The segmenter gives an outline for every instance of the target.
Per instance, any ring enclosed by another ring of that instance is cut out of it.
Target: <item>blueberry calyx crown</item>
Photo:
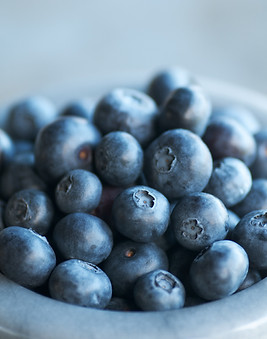
[[[253,217],[250,222],[252,226],[264,228],[267,228],[267,213],[263,213],[265,214],[258,214]]]
[[[174,166],[177,160],[176,161],[176,157],[170,147],[164,147],[156,151],[154,158],[155,166],[158,171],[158,172],[165,173],[170,172]]]
[[[139,190],[134,193],[133,195],[133,199],[137,207],[146,208],[153,208],[155,204],[156,198],[147,190],[146,190],[142,189],[144,190]]]
[[[199,221],[195,218],[189,218],[185,220],[184,219],[181,229],[181,235],[186,238],[190,238],[191,240],[195,240],[200,236],[201,236],[204,230],[203,227]]]
[[[155,276],[155,285],[160,288],[164,290],[169,293],[171,293],[173,289],[177,286],[177,283],[168,275],[161,272]]]

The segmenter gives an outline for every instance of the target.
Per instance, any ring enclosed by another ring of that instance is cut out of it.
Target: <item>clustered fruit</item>
[[[163,71],[153,77],[144,91],[126,88],[115,88],[96,101],[87,98],[68,103],[61,110],[44,97],[31,97],[9,106],[0,136],[0,271],[8,278],[23,286],[55,299],[77,305],[102,309],[157,311],[177,309],[223,298],[247,288],[265,277],[267,266],[267,131],[260,128],[260,123],[251,111],[239,105],[226,105],[218,107],[210,99],[201,84],[187,71],[176,68]]]

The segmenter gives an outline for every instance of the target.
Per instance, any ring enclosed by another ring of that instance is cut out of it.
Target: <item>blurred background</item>
[[[194,74],[221,79],[251,88],[267,94],[267,68],[265,64],[267,59],[266,28],[267,1],[239,0],[137,0],[133,1],[113,0],[88,1],[78,0],[50,0],[42,1],[26,0],[8,1],[0,0],[0,102],[5,102],[38,91],[74,86],[79,83],[100,83],[106,79],[115,79],[118,75],[125,78],[132,74],[141,74],[144,79],[157,70],[171,66],[178,65],[188,69]]]

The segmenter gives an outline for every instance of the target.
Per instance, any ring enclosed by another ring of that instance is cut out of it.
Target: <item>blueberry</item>
[[[249,262],[248,257],[245,251],[241,246],[234,242],[229,240],[223,240],[215,242],[199,254],[194,260],[190,269],[190,276],[192,285],[198,295],[207,300],[214,300],[223,298],[232,294],[236,291],[245,279],[248,271]]]
[[[229,157],[218,160],[214,162],[214,168],[209,182],[204,191],[216,196],[223,202],[226,207],[230,207],[238,203],[243,200],[250,190],[252,185],[252,179],[250,171],[246,165],[239,159]]]
[[[5,211],[5,222],[7,226],[19,226],[32,229],[38,233],[42,235],[46,234],[49,230],[52,224],[54,213],[54,209],[53,204],[47,194],[41,191],[32,189],[26,189],[28,190],[17,191],[8,201]]]
[[[74,117],[69,117],[67,118],[61,118],[45,126],[38,134],[35,144],[35,164],[38,171],[42,178],[48,182],[57,182],[64,174],[73,169],[85,169],[90,170],[92,167],[92,155],[93,149],[100,140],[101,136],[97,128],[87,121],[86,119]]]
[[[134,241],[141,242],[150,242],[159,238],[166,230],[168,226],[170,213],[170,208],[168,200],[159,192],[147,186],[133,186],[125,190],[117,196],[113,204],[112,213],[116,229],[126,237]]]
[[[252,164],[255,159],[256,153],[256,143],[251,133],[246,130],[242,125],[235,120],[226,116],[223,116],[219,118],[212,121],[208,124],[207,128],[203,137],[204,142],[208,145],[213,157],[215,160],[226,157],[232,157],[237,158],[241,160],[248,166]]]
[[[239,287],[237,291],[238,292],[247,288],[255,284],[261,280],[261,276],[258,270],[252,269],[253,268],[249,268],[247,275],[245,279],[241,285]]]
[[[211,112],[211,104],[201,87],[195,86],[188,87],[181,87],[171,92],[162,106],[159,117],[159,125],[162,131],[166,130],[178,128],[182,128],[187,129],[195,133],[200,136],[202,136],[205,130],[208,123]]]
[[[16,103],[11,107],[8,113],[6,124],[6,128],[14,139],[34,140],[37,134],[41,128],[50,123],[56,118],[57,114],[56,108],[53,103],[46,98],[36,96],[27,98]]]
[[[185,290],[183,285],[180,280],[173,275],[167,271],[163,270],[155,270],[144,275],[139,278],[136,283],[134,289],[134,298],[136,303],[142,310],[147,311],[161,311],[177,309],[184,307],[185,297]]]
[[[263,178],[267,179],[267,129],[263,129],[254,135],[255,140],[257,145],[256,158],[251,167],[251,171],[254,179],[259,178]]]
[[[211,120],[214,120],[223,116],[229,117],[235,120],[248,130],[251,134],[253,134],[257,133],[260,129],[260,124],[253,112],[251,111],[247,108],[243,106],[239,105],[229,105],[225,106],[219,107],[213,110],[211,117]]]
[[[267,209],[267,179],[256,179],[254,180],[253,180],[251,189],[247,195],[241,202],[231,208],[239,217],[242,217],[248,213],[254,210],[263,209]]]
[[[175,236],[178,242],[183,246],[191,250],[198,251],[209,245],[215,241],[224,239],[228,231],[228,215],[227,210],[223,204],[218,198],[206,193],[196,193],[184,197],[175,207],[171,215],[171,227],[173,227]]]
[[[56,263],[55,253],[47,241],[45,237],[41,236],[33,231],[22,227],[13,226],[4,229],[0,233],[0,270],[10,279],[26,287],[32,288],[43,285],[47,280]]]
[[[106,182],[111,185],[118,186],[122,186],[126,187],[134,183],[141,173],[143,165],[143,151],[139,143],[133,136],[128,133],[119,131],[111,132],[104,136],[96,148],[95,153],[95,164],[96,170],[100,177]]]
[[[265,209],[263,210],[259,210],[253,211],[249,213],[242,217],[240,221],[234,229],[231,234],[231,239],[238,243],[244,248],[247,253],[249,257],[251,267],[256,269],[263,270],[267,269],[267,235],[266,231],[267,227],[267,210]]]
[[[49,290],[52,298],[65,302],[81,306],[102,309],[106,307],[111,299],[112,289],[110,281],[106,274],[98,267],[90,263],[75,259],[71,259],[60,264],[54,269],[49,280]]]
[[[84,213],[73,213],[67,215],[58,222],[54,228],[53,237],[56,246],[64,259],[78,259],[92,263],[97,265],[107,258],[111,251],[113,244],[112,232],[105,222],[97,217]]]
[[[163,104],[166,99],[171,92],[180,87],[186,86],[194,82],[193,78],[190,73],[186,70],[181,68],[172,68],[164,70],[159,72],[151,79],[147,89],[147,92],[156,102],[159,105]]]
[[[173,129],[165,132],[153,141],[145,151],[144,166],[144,171],[149,186],[153,187],[162,193],[169,199],[175,199],[194,192],[202,191],[209,181],[212,171],[212,157],[207,147],[199,137],[190,131],[182,129]]]
[[[9,199],[12,195],[18,191],[26,189],[35,189],[43,191],[47,191],[47,186],[44,182],[39,176],[36,172],[34,165],[34,156],[32,152],[24,152],[26,153],[15,154],[11,162],[7,165],[2,174],[0,178],[0,188],[1,196],[5,199]]]
[[[56,203],[60,210],[65,213],[84,212],[89,212],[96,208],[99,204],[102,192],[102,186],[101,182],[95,174],[85,170],[80,169],[76,169],[69,172],[61,179],[56,188],[55,195]]]
[[[120,243],[114,247],[110,255],[103,264],[103,269],[109,277],[112,283],[114,296],[121,297],[125,297],[131,295],[136,280],[141,276],[149,272],[159,269],[168,270],[168,260],[165,252],[153,243],[139,243],[128,241]]]
[[[74,116],[84,118],[91,122],[93,122],[93,117],[95,106],[95,101],[89,98],[84,98],[82,99],[76,100],[69,103],[64,107],[60,115],[63,116]]]
[[[155,134],[155,122],[158,112],[155,102],[148,96],[144,93],[133,89],[118,88],[105,95],[98,103],[95,109],[94,118],[94,122],[103,134],[106,134],[113,131],[123,131],[127,132],[135,137],[142,146],[152,140]]]

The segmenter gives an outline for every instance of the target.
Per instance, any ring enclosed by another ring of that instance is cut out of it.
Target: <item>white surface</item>
[[[266,33],[267,29],[266,15],[267,11],[267,1],[241,0],[139,0],[132,1],[114,0],[93,1],[89,0],[48,0],[44,1],[24,0],[0,1],[0,102],[5,102],[14,98],[49,88],[63,87],[82,81],[92,82],[121,74],[138,71],[150,74],[157,69],[170,65],[181,65],[198,74],[203,74],[238,84],[267,93],[267,70],[265,66],[267,55]]]

